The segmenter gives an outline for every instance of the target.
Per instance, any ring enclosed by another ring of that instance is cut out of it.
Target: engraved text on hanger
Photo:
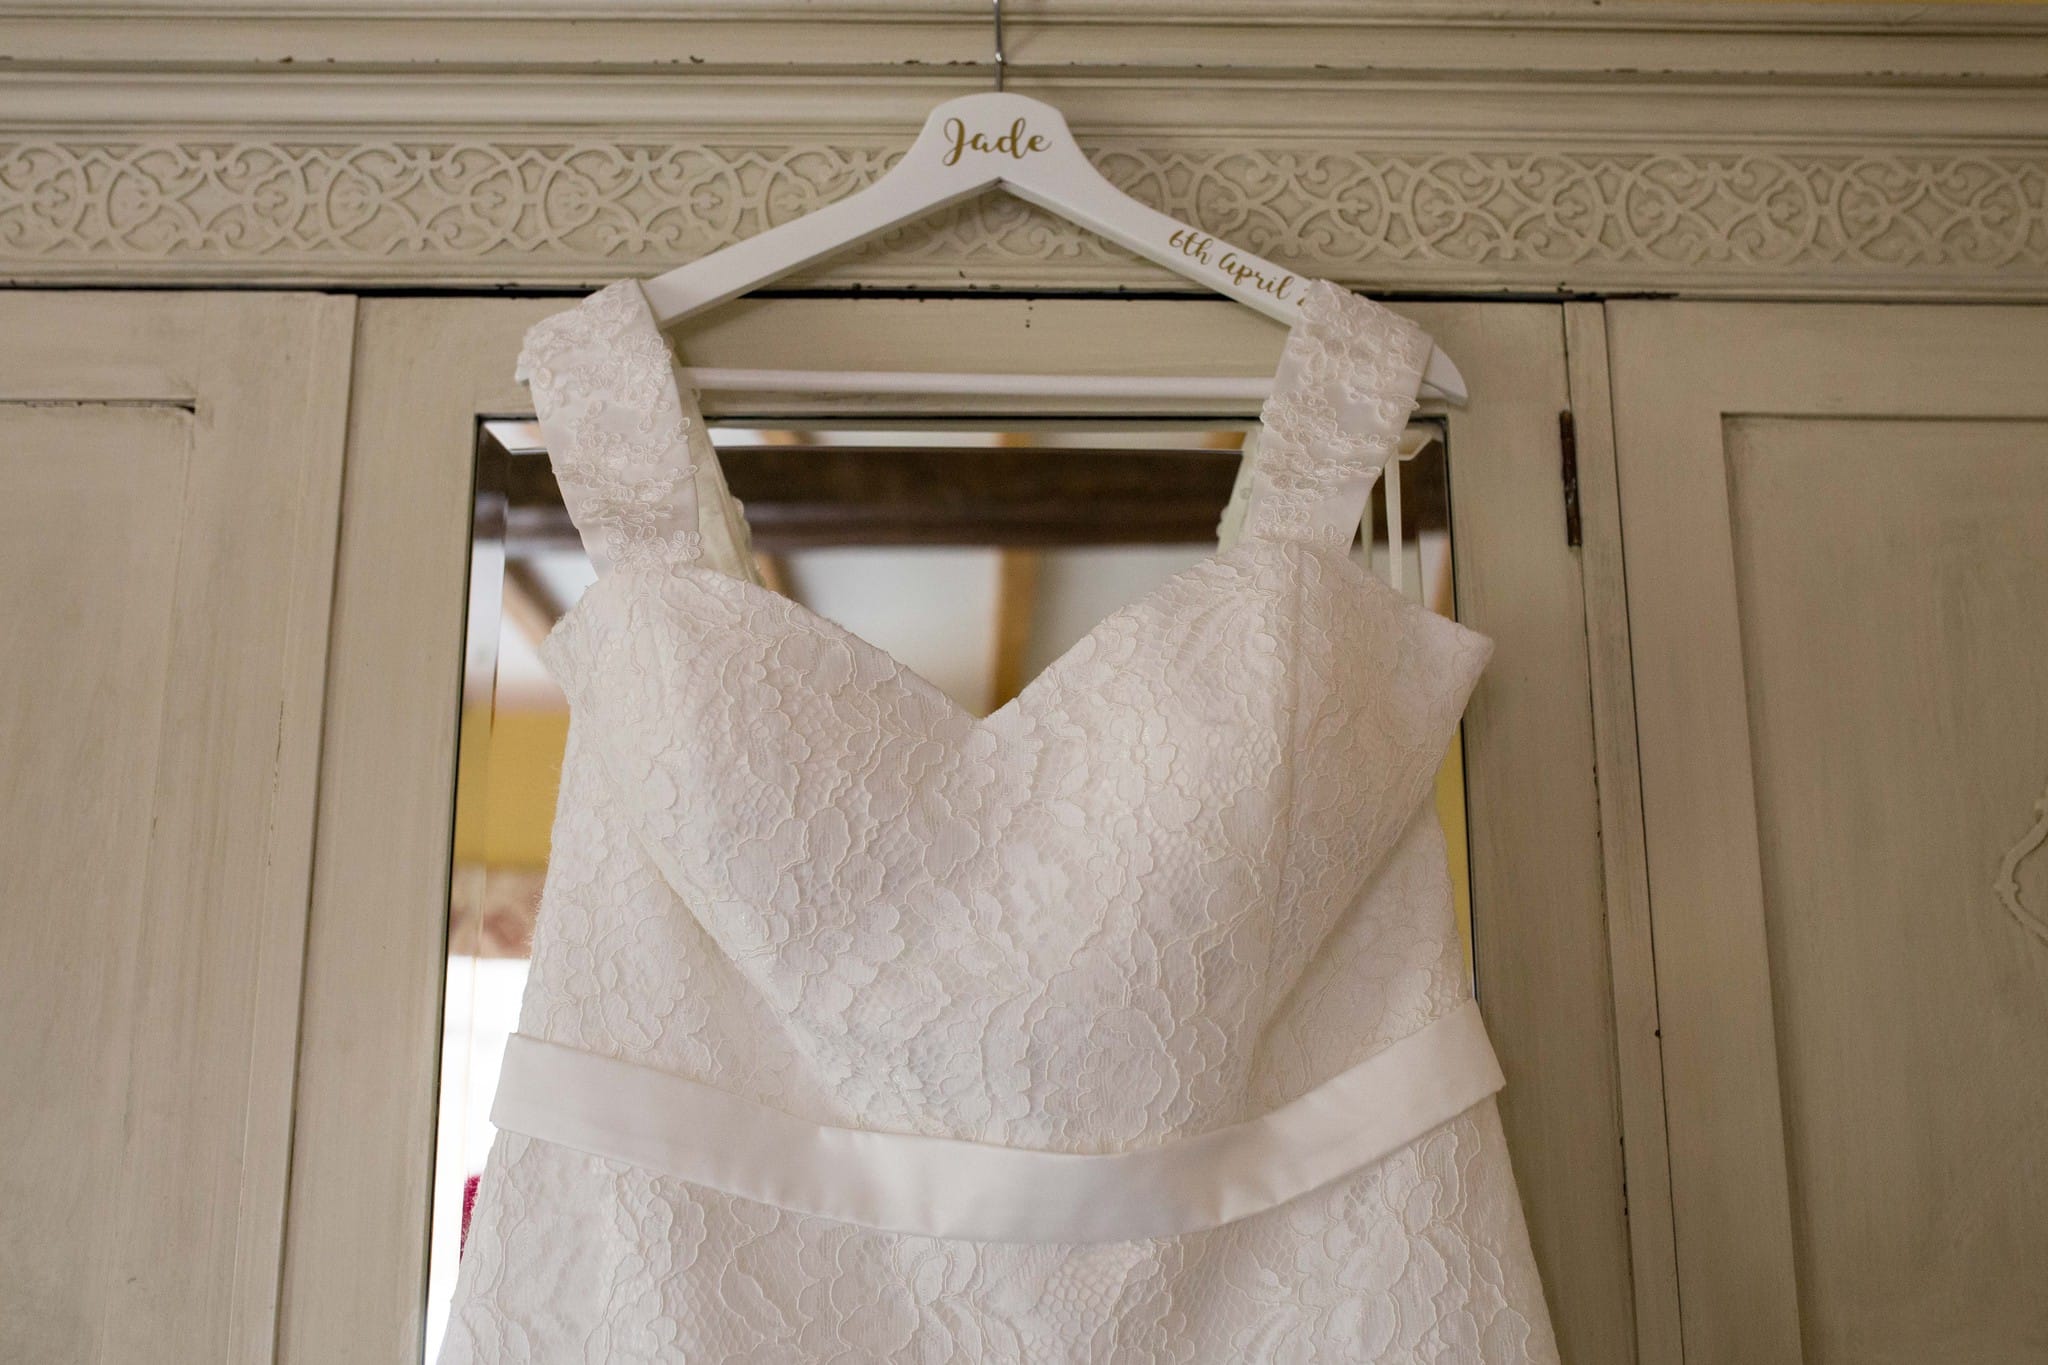
[[[1028,154],[1045,150],[1051,145],[1044,135],[1027,133],[1026,119],[1016,118],[1006,132],[992,138],[980,130],[970,131],[962,119],[953,116],[945,121],[944,132],[949,146],[943,158],[943,164],[949,166],[957,164],[964,150],[980,153],[1006,154],[1021,161]]]

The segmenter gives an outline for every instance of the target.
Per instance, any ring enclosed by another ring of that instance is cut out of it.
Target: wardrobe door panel
[[[8,600],[0,683],[0,1081],[0,1360],[78,1362],[267,1361],[274,1329],[322,673],[352,315],[350,302],[307,296],[13,294],[0,296],[0,572]]]
[[[1625,304],[1612,307],[1612,361],[1684,1332],[1689,1362],[1984,1363],[2048,1356],[2048,1168],[2025,1154],[2048,1116],[2048,860],[2021,857],[2048,812],[2048,368],[2048,314],[2010,309]]]

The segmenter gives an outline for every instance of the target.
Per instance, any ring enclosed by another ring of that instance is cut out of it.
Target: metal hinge
[[[1559,412],[1560,468],[1564,505],[1566,538],[1568,547],[1579,547],[1582,543],[1582,534],[1578,466],[1574,417],[1570,410]]]

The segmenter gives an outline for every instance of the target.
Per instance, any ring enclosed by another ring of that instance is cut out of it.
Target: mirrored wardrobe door
[[[302,1360],[332,1330],[371,1335],[390,1358],[418,1359],[439,1338],[460,1252],[464,1186],[484,1161],[498,1054],[514,1025],[549,847],[567,704],[534,649],[595,575],[563,510],[526,391],[510,379],[523,329],[574,299],[368,301],[350,461],[315,943],[285,1359]],[[1413,310],[1491,388],[1456,414],[1424,408],[1411,427],[1404,471],[1404,591],[1494,634],[1513,663],[1481,685],[1464,749],[1453,749],[1438,787],[1481,989],[1517,1097],[1504,1105],[1562,1335],[1588,1359],[1624,1360],[1628,1296],[1607,1035],[1580,594],[1556,479],[1555,416],[1564,399],[1561,312],[1548,306],[1427,306]],[[1256,405],[1088,403],[711,394],[705,403],[719,462],[755,533],[746,573],[890,652],[976,714],[1001,706],[1093,623],[1210,550]],[[1269,374],[1282,329],[1244,309],[1211,300],[756,299],[719,309],[674,334],[693,365],[1130,373],[1133,354],[1172,374]],[[1385,509],[1375,498],[1371,540],[1353,551],[1386,576]],[[337,1245],[382,1245],[378,1263],[330,1268]],[[350,1171],[365,1161],[392,1178],[364,1193]]]

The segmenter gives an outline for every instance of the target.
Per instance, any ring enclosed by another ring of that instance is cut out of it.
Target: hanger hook
[[[1002,0],[992,0],[993,41],[994,57],[994,88],[997,93],[1004,92],[1006,61],[1003,44],[1003,17]]]

